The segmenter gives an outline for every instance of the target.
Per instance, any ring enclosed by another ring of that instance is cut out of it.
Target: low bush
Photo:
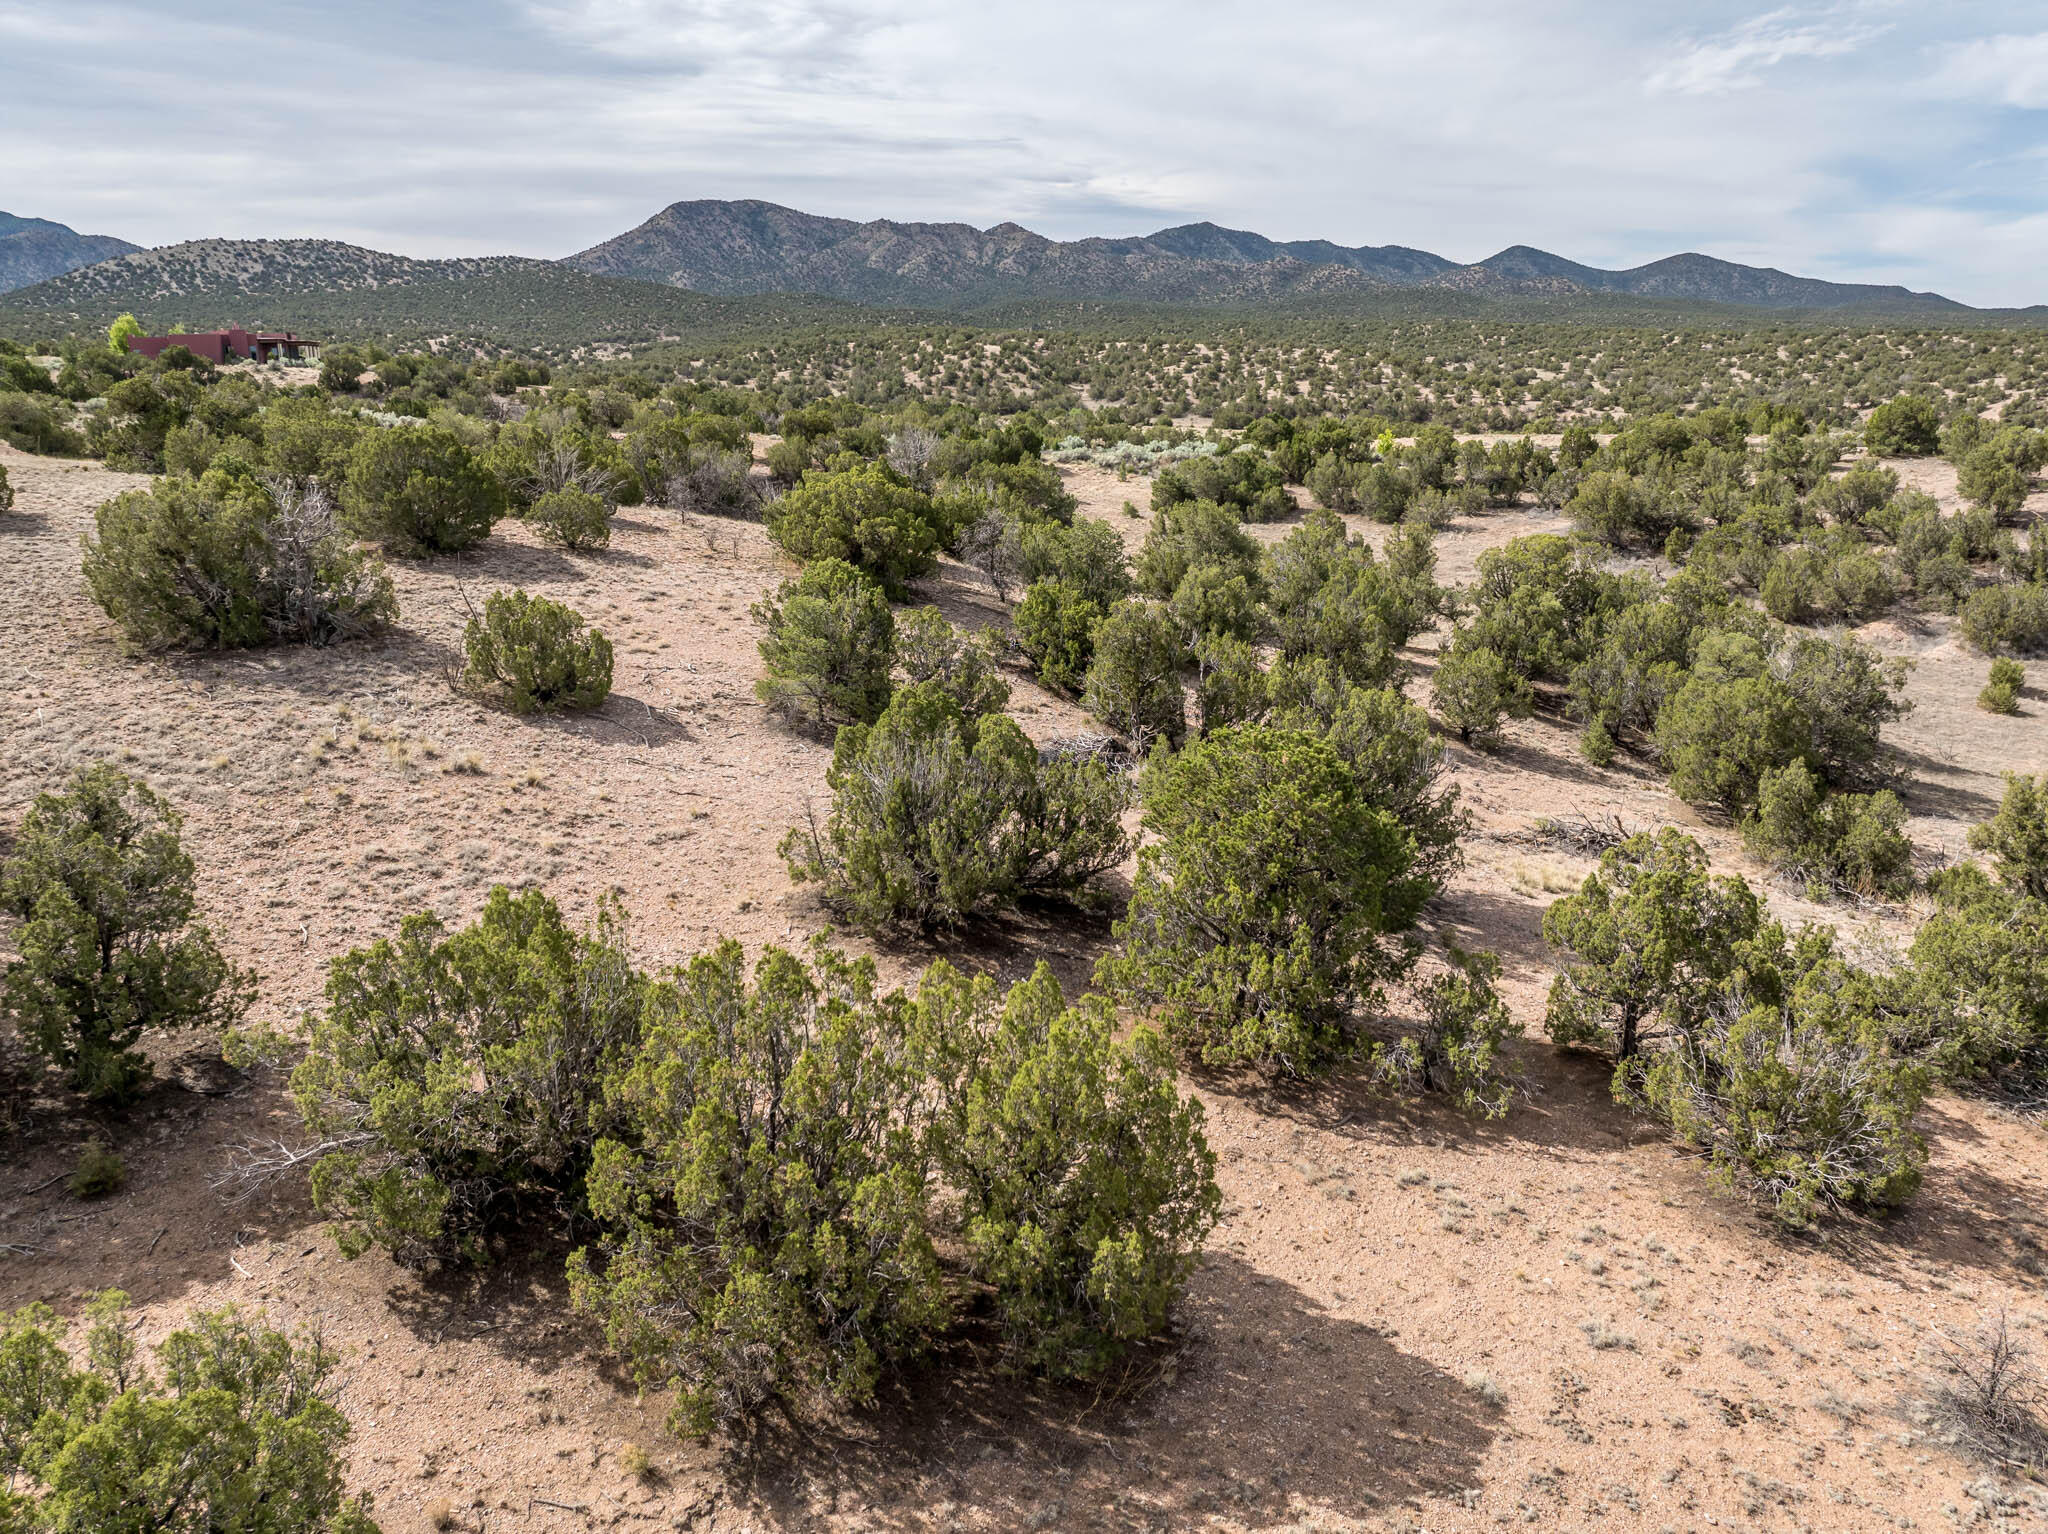
[[[1499,743],[1505,718],[1527,716],[1534,706],[1530,685],[1492,648],[1471,642],[1469,632],[1461,631],[1441,653],[1432,682],[1432,698],[1442,723],[1465,743],[1489,750]]]
[[[253,976],[226,961],[195,912],[194,865],[179,841],[180,816],[144,784],[107,765],[82,769],[61,792],[44,792],[31,804],[10,855],[0,867],[0,904],[20,922],[11,938],[18,954],[0,974],[0,993],[32,1050],[65,1072],[69,1084],[92,1098],[118,1101],[132,1096],[151,1076],[149,1061],[134,1048],[146,1033],[230,1027],[253,999]]]
[[[469,619],[465,629],[465,685],[495,691],[514,713],[597,708],[609,695],[613,670],[613,648],[602,632],[587,628],[583,617],[565,605],[519,591],[493,593],[486,598],[482,614]]]
[[[1927,1157],[1926,1143],[1911,1127],[1932,1083],[1929,1069],[1894,1052],[1875,1014],[1842,997],[1850,972],[1829,950],[1830,934],[1808,933],[1789,946],[1775,928],[1766,954],[1749,956],[1745,983],[1729,987],[1680,1043],[1656,1055],[1631,1096],[1669,1123],[1679,1137],[1703,1149],[1721,1182],[1762,1202],[1780,1222],[1798,1228],[1849,1205],[1886,1209],[1904,1201],[1919,1184]]]
[[[2025,683],[2025,667],[2018,661],[2007,656],[1992,660],[1986,686],[1980,692],[1977,699],[1979,706],[1990,712],[2009,715],[2018,713],[2018,700]]]
[[[1083,706],[1142,757],[1157,740],[1177,748],[1186,736],[1186,707],[1180,672],[1186,656],[1179,627],[1165,606],[1132,598],[1117,605],[1094,629],[1092,654],[1085,677]]]
[[[534,1221],[553,1227],[579,1212],[595,1143],[616,1123],[605,1085],[639,1047],[644,984],[626,954],[621,913],[605,905],[591,930],[576,933],[541,891],[511,892],[494,888],[475,922],[454,932],[431,913],[407,917],[396,936],[349,952],[329,965],[324,1009],[311,1018],[304,1057],[291,1074],[291,1096],[320,1153],[311,1171],[314,1200],[349,1257],[379,1246],[405,1265],[482,1259],[493,1239]],[[287,1045],[275,1036],[251,1033],[233,1041],[237,1059],[279,1054]]]
[[[702,448],[693,446],[692,461],[688,469],[670,479],[660,498],[661,503],[679,511],[750,519],[760,515],[764,502],[762,482],[752,474],[752,456],[743,449]]]
[[[960,1229],[973,1275],[992,1289],[998,1322],[1012,1357],[1053,1378],[1094,1376],[1163,1326],[1221,1212],[1199,1102],[1177,1095],[1171,1058],[1156,1034],[1142,1026],[1121,1042],[1114,1007],[1092,995],[1069,1007],[1050,969],[1044,963],[1003,997],[987,977],[970,980],[942,963],[927,971],[916,996],[920,1020],[939,1067],[934,1161],[943,1181],[961,1192]]]
[[[857,1405],[870,1399],[884,1371],[919,1354],[948,1319],[947,1289],[929,1231],[930,1182],[909,1010],[876,997],[873,960],[849,961],[822,949],[813,968],[778,948],[765,950],[749,983],[740,946],[730,941],[659,980],[650,994],[643,1045],[616,1075],[612,1091],[625,1132],[598,1145],[589,1194],[601,1241],[571,1259],[572,1298],[602,1320],[609,1343],[642,1385],[676,1390],[672,1428],[701,1435],[776,1402],[820,1396]]]
[[[1864,426],[1865,449],[1874,456],[1923,456],[1935,454],[1941,450],[1940,418],[1935,403],[1922,396],[1903,394],[1875,407]]]
[[[1128,594],[1131,588],[1130,562],[1121,537],[1105,522],[1086,517],[1068,525],[1051,520],[1022,524],[1018,544],[1018,578],[1027,588],[1042,581],[1063,581],[1105,611]]]
[[[609,546],[612,531],[610,510],[600,497],[587,491],[571,487],[545,492],[534,500],[525,517],[544,541],[570,552]]]
[[[2048,775],[2007,774],[1999,808],[1991,819],[1970,829],[1969,844],[1973,849],[1989,853],[2001,882],[2032,900],[2048,902]]]
[[[1690,530],[1696,525],[1682,497],[1620,471],[1602,470],[1586,475],[1564,509],[1580,533],[1619,549],[1661,550],[1675,531]]]
[[[194,1313],[154,1349],[154,1368],[143,1360],[125,1311],[128,1296],[112,1289],[91,1297],[81,1363],[66,1350],[67,1324],[39,1303],[0,1317],[0,1478],[0,1523],[23,1534],[99,1531],[261,1531],[265,1534],[377,1534],[367,1498],[346,1494],[344,1455],[351,1425],[335,1405],[337,1356],[314,1335],[281,1333],[233,1307]]]
[[[1191,570],[1215,566],[1225,579],[1241,575],[1256,600],[1263,600],[1266,588],[1262,571],[1263,557],[1259,543],[1243,530],[1232,511],[1210,500],[1175,501],[1157,510],[1135,564],[1134,577],[1138,590],[1163,601],[1171,599]]]
[[[1521,1033],[1495,988],[1500,972],[1500,961],[1490,953],[1467,953],[1451,945],[1447,967],[1414,989],[1420,1020],[1416,1029],[1399,1040],[1374,1048],[1369,1070],[1376,1081],[1395,1090],[1443,1094],[1462,1111],[1498,1119],[1510,1109],[1517,1089],[1501,1058],[1506,1042]]]
[[[1019,647],[1030,661],[1042,684],[1052,691],[1075,694],[1083,687],[1094,652],[1096,634],[1106,612],[1082,587],[1063,580],[1042,579],[1030,585],[1016,611],[1014,621]]]
[[[1551,903],[1543,918],[1544,940],[1566,956],[1550,989],[1545,1025],[1554,1043],[1596,1045],[1626,1066],[1645,1045],[1696,1028],[1711,995],[1734,971],[1740,946],[1754,937],[1762,924],[1762,906],[1743,880],[1710,877],[1705,853],[1695,840],[1669,827],[1655,835],[1639,833],[1606,850],[1578,892]]]
[[[1744,634],[1711,633],[1701,642],[1691,676],[1660,710],[1654,736],[1674,793],[1690,802],[1716,804],[1738,817],[1755,807],[1763,773],[1812,757],[1810,719],[1789,685],[1769,671],[1769,658],[1762,646]]]
[[[1566,955],[1550,994],[1545,1026],[1557,1043],[1593,1043],[1617,1056],[1613,1088],[1618,1099],[1655,1113],[1704,1152],[1724,1182],[1769,1204],[1780,1221],[1799,1226],[1846,1204],[1889,1206],[1917,1186],[1927,1149],[1911,1127],[1931,1080],[1928,1070],[1898,1050],[1874,983],[1833,954],[1831,932],[1809,930],[1793,938],[1764,919],[1762,903],[1742,879],[1710,877],[1706,854],[1692,838],[1670,829],[1631,837],[1607,851],[1578,894],[1555,901],[1544,916],[1544,936]]]
[[[8,478],[4,464],[0,466],[0,515],[11,511],[15,504],[15,492]]]
[[[1374,1004],[1380,984],[1404,971],[1410,954],[1390,936],[1411,926],[1431,886],[1414,875],[1414,843],[1392,817],[1368,806],[1350,769],[1327,742],[1310,732],[1245,725],[1222,729],[1147,767],[1143,782],[1144,826],[1155,837],[1142,848],[1129,907],[1114,929],[1119,947],[1098,966],[1098,983],[1133,1006],[1155,1013],[1172,1043],[1211,1064],[1249,1064],[1285,1076],[1317,1075],[1352,1047],[1343,1023],[1355,1008]]]
[[[768,507],[769,534],[789,555],[803,562],[826,558],[843,559],[877,582],[894,601],[904,598],[908,581],[932,570],[941,540],[931,498],[902,481],[884,465],[875,463],[835,471],[806,474],[801,483]]]
[[[443,554],[459,552],[482,542],[505,509],[504,492],[477,455],[457,436],[442,427],[422,425],[364,432],[352,450],[343,493],[343,505],[352,531],[406,554]]]
[[[1995,1073],[2000,1084],[2024,1097],[2037,1097],[2048,1078],[2048,903],[2012,885],[1993,879],[1973,864],[1931,874],[1927,883],[1935,906],[1915,935],[1894,999],[1894,1039],[1946,1078],[1963,1082]]]
[[[1292,513],[1295,505],[1284,489],[1281,472],[1256,450],[1242,449],[1232,452],[1194,457],[1160,471],[1153,482],[1152,507],[1154,513],[1189,502],[1206,501],[1229,507],[1238,519],[1256,522],[1276,521]]]
[[[87,451],[85,439],[71,424],[69,410],[59,402],[20,392],[0,392],[0,440],[23,452],[48,455],[77,456]]]
[[[989,630],[966,636],[934,607],[926,606],[908,610],[896,624],[895,649],[897,660],[909,684],[933,683],[955,702],[964,717],[973,718],[1002,712],[1009,700],[1010,690],[1000,673],[998,644]]]
[[[1347,537],[1340,521],[1319,510],[1272,550],[1269,573],[1274,634],[1284,658],[1321,657],[1361,687],[1381,687],[1395,679],[1402,666],[1395,652],[1428,622],[1439,606],[1433,543],[1426,529],[1404,530],[1388,539],[1389,559],[1381,562],[1364,541]]]
[[[1888,789],[1869,794],[1829,793],[1802,761],[1795,760],[1784,768],[1767,770],[1760,779],[1757,809],[1744,828],[1751,848],[1760,856],[1802,879],[1813,894],[1837,893],[1898,899],[1910,893],[1914,883],[1911,845],[1904,835],[1905,809]]]
[[[2048,656],[2048,585],[2006,583],[1981,587],[1964,600],[1960,613],[1962,632],[1970,644],[1987,655]]]
[[[126,1160],[101,1139],[90,1140],[81,1153],[77,1164],[67,1181],[67,1187],[75,1198],[89,1200],[105,1197],[117,1192],[127,1184]]]
[[[900,688],[873,725],[849,725],[840,731],[826,781],[833,797],[826,821],[791,830],[780,849],[796,881],[818,880],[826,901],[862,928],[949,925],[1013,905],[1025,894],[1071,895],[1123,858],[1129,846],[1120,818],[1130,799],[1127,783],[1096,762],[1041,761],[1027,737],[1006,715],[969,716],[940,682],[928,681]]]
[[[1094,1375],[1162,1325],[1220,1211],[1198,1104],[1178,1098],[1164,1052],[1146,1029],[1118,1043],[1113,1013],[1096,999],[1069,1008],[1045,967],[1008,992],[934,964],[912,997],[877,994],[874,965],[815,945],[809,962],[770,947],[748,977],[739,945],[730,942],[659,979],[651,992],[645,1040],[614,1089],[628,1132],[599,1146],[590,1190],[601,1239],[571,1258],[572,1296],[602,1320],[611,1343],[641,1385],[675,1389],[674,1430],[702,1435],[779,1403],[870,1402],[883,1375],[922,1354],[954,1317],[954,1291],[935,1243],[941,1206],[957,1204],[955,1249],[971,1280],[987,1288],[1012,1361],[1053,1376]]]
[[[755,691],[773,710],[820,727],[874,720],[887,704],[892,686],[896,624],[881,587],[841,559],[820,559],[807,564],[799,575],[750,610],[766,631],[758,646],[765,667]]]
[[[370,633],[394,620],[398,609],[389,574],[338,534],[331,500],[316,482],[273,481],[269,486],[217,470],[198,482],[173,478],[117,496],[97,508],[94,533],[84,540],[83,571],[88,590],[129,641],[140,648],[221,649],[296,642],[323,644]]]

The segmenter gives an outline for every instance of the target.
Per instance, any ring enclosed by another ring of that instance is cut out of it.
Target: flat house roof
[[[176,333],[160,336],[134,336],[128,338],[128,348],[153,359],[173,345],[183,346],[195,355],[220,363],[235,357],[250,357],[264,350],[317,351],[320,343],[299,337],[295,332],[249,332],[238,327],[205,332]]]

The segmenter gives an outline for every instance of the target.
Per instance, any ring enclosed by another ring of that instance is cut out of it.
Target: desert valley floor
[[[1683,825],[1794,919],[1830,921],[1869,956],[1911,932],[1912,910],[1804,902],[1642,767],[1586,765],[1568,725],[1539,715],[1490,755],[1452,748],[1473,827],[1465,869],[1428,917],[1432,928],[1502,955],[1527,1093],[1497,1124],[1392,1103],[1346,1077],[1302,1093],[1196,1073],[1227,1209],[1170,1337],[1114,1392],[1057,1391],[999,1375],[967,1338],[864,1415],[776,1428],[750,1443],[699,1447],[663,1435],[664,1402],[634,1399],[569,1306],[558,1257],[510,1258],[471,1281],[421,1280],[376,1254],[344,1261],[296,1182],[232,1203],[212,1186],[236,1146],[298,1128],[278,1076],[229,1072],[204,1041],[180,1040],[143,1107],[111,1131],[133,1174],[117,1197],[81,1205],[62,1181],[97,1120],[47,1095],[0,1132],[0,1309],[123,1287],[155,1334],[192,1306],[236,1301],[321,1330],[345,1355],[353,1473],[387,1531],[1099,1529],[1939,1529],[2037,1524],[2039,1492],[2005,1493],[1931,1439],[1913,1413],[1937,1337],[1999,1311],[2048,1339],[2048,1148],[2039,1125],[1976,1099],[1937,1096],[1921,1122],[1934,1150],[1925,1188],[1901,1215],[1800,1240],[1775,1234],[1656,1127],[1613,1104],[1601,1063],[1543,1040],[1544,904],[1582,879],[1592,860],[1540,831],[1544,818]],[[143,774],[184,813],[205,912],[231,954],[262,972],[258,1019],[287,1022],[318,1000],[325,960],[423,908],[467,919],[493,884],[542,884],[580,920],[606,890],[623,896],[642,963],[668,963],[724,937],[794,944],[829,922],[810,891],[792,886],[774,847],[821,789],[830,746],[777,724],[757,701],[754,601],[790,573],[757,524],[628,509],[607,552],[564,556],[507,521],[475,556],[394,564],[403,617],[376,643],[174,660],[128,658],[81,585],[79,539],[101,500],[141,479],[0,449],[20,503],[0,524],[0,826],[79,763],[114,759]],[[1909,768],[1910,832],[1924,864],[1964,855],[1966,828],[1995,809],[2002,770],[2048,770],[2048,697],[2037,682],[2012,718],[1974,707],[1987,668],[1941,619],[1871,624],[1862,637],[1914,660],[1911,715],[1886,732]],[[618,646],[614,695],[592,716],[532,722],[490,710],[450,688],[467,602],[513,584],[569,602]],[[937,955],[1015,979],[1043,956],[1078,993],[1108,939],[1105,917],[1012,919],[944,942],[879,950],[896,981]],[[1469,580],[1478,551],[1562,520],[1530,509],[1462,519],[1439,538],[1441,580]],[[1087,514],[1142,537],[1146,484],[1089,467],[1065,471]],[[1080,711],[1013,670],[1011,711],[1040,743],[1090,728]],[[965,626],[999,618],[977,577],[948,565],[922,593]],[[1953,470],[1924,462],[1910,472],[1954,508]],[[653,1455],[651,1479],[622,1468],[629,1443]],[[1433,639],[1410,654],[1420,698]]]

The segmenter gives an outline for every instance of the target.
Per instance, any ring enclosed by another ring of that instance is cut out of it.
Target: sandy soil
[[[354,1471],[390,1534],[424,1530],[444,1507],[462,1529],[1483,1529],[1928,1528],[2042,1516],[2033,1500],[1999,1502],[1976,1470],[1923,1439],[1906,1408],[1928,1375],[1930,1338],[2004,1307],[2041,1339],[2044,1147],[2040,1130],[1969,1100],[1938,1099],[1923,1120],[1934,1154],[1926,1186],[1903,1216],[1799,1242],[1774,1235],[1656,1130],[1612,1104],[1599,1063],[1543,1044],[1541,909],[1591,865],[1532,836],[1538,816],[1618,814],[1632,826],[1686,825],[1729,867],[1761,879],[1733,836],[1673,800],[1650,771],[1586,766],[1566,725],[1521,722],[1494,756],[1458,751],[1457,774],[1478,820],[1467,867],[1431,919],[1446,935],[1499,950],[1524,1042],[1525,1101],[1496,1126],[1372,1097],[1350,1080],[1299,1094],[1199,1075],[1228,1209],[1178,1325],[1120,1396],[1046,1390],[992,1373],[971,1336],[868,1414],[706,1448],[664,1438],[661,1401],[635,1401],[568,1306],[557,1252],[528,1253],[474,1279],[422,1281],[376,1256],[344,1262],[295,1187],[233,1205],[208,1186],[234,1144],[294,1128],[277,1080],[227,1073],[200,1040],[163,1050],[164,1081],[133,1116],[105,1125],[54,1093],[29,1100],[0,1146],[0,1307],[126,1287],[154,1335],[195,1304],[256,1303],[280,1321],[319,1322],[345,1354]],[[286,1021],[317,999],[324,959],[422,907],[465,918],[494,882],[540,881],[580,917],[604,890],[624,894],[643,961],[668,962],[722,936],[793,943],[824,924],[809,895],[791,888],[773,846],[822,783],[828,748],[776,726],[755,701],[752,601],[787,572],[757,527],[632,510],[607,554],[562,557],[507,523],[475,557],[396,567],[404,621],[383,641],[328,650],[173,660],[125,658],[80,583],[78,540],[99,500],[137,480],[0,451],[21,499],[0,530],[0,827],[78,763],[112,757],[143,773],[184,811],[207,912],[235,956],[263,972],[260,1016]],[[1868,637],[1915,659],[1915,713],[1891,733],[1912,766],[1912,833],[1926,857],[1953,855],[1996,798],[1999,770],[2044,767],[2041,691],[2009,720],[1973,708],[1987,666],[1936,622],[1873,626]],[[617,692],[580,721],[517,721],[451,691],[465,601],[512,583],[570,601],[618,645]],[[947,947],[955,960],[1014,976],[1044,956],[1078,989],[1108,937],[1100,919],[1002,923]],[[100,1204],[77,1204],[60,1184],[84,1138],[104,1129],[129,1159],[128,1189]],[[1444,578],[1467,578],[1479,550],[1556,520],[1517,512],[1460,522],[1440,542]],[[1069,476],[1087,511],[1141,538],[1146,484],[1083,468]],[[1910,931],[1910,910],[1821,908],[1772,890],[1787,917],[1832,920],[1877,944]],[[1082,716],[1015,675],[1013,710],[1039,740],[1084,729]],[[957,622],[991,622],[997,607],[957,569],[929,592]],[[642,1483],[619,1467],[625,1443],[648,1447],[660,1472]],[[880,955],[900,979],[938,950],[906,946]],[[0,1091],[20,1086],[19,1049],[0,1039]]]

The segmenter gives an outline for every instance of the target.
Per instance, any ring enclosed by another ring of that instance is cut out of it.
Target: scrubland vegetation
[[[1929,1172],[1936,1100],[2048,1101],[2048,777],[2015,773],[1952,858],[1910,834],[1914,765],[1886,735],[1909,715],[1911,664],[1853,628],[1943,626],[1981,657],[1985,715],[2036,712],[2024,658],[2048,654],[2048,543],[2029,500],[2048,455],[2038,338],[2009,332],[1611,330],[1418,322],[1261,337],[1219,319],[1201,339],[1174,340],[1161,338],[880,327],[851,339],[767,337],[599,366],[330,347],[317,374],[120,357],[90,342],[0,350],[0,433],[16,449],[151,477],[97,506],[76,574],[128,668],[314,645],[337,670],[369,665],[430,575],[460,593],[464,626],[436,687],[537,730],[620,713],[607,611],[508,586],[472,597],[458,583],[504,534],[578,576],[610,568],[618,528],[760,525],[779,566],[749,611],[763,729],[832,748],[807,812],[773,831],[790,881],[834,935],[747,947],[700,922],[690,952],[646,953],[616,892],[580,912],[537,885],[497,886],[459,917],[422,910],[324,962],[321,1004],[292,1018],[208,921],[179,810],[109,751],[9,815],[0,870],[6,1016],[59,1091],[118,1129],[171,1035],[221,1041],[238,1068],[284,1072],[294,1132],[235,1162],[237,1182],[304,1181],[341,1250],[452,1281],[538,1260],[621,1378],[659,1396],[685,1439],[887,1407],[896,1380],[963,1368],[1114,1394],[1159,1365],[1228,1204],[1204,1102],[1294,1103],[1346,1091],[1480,1147],[1528,1101],[1539,1048],[1596,1060],[1619,1112],[1697,1158],[1695,1206],[1757,1219],[1790,1255],[1904,1216]],[[145,1362],[114,1294],[91,1302],[83,1344],[39,1304],[0,1317],[0,1528],[103,1528],[122,1483],[212,1520],[133,1527],[371,1530],[369,1508],[346,1495],[332,1351],[233,1311],[199,1313]],[[1543,884],[1541,1015],[1452,919],[1459,875],[1482,840],[1457,769],[1509,750],[1524,719],[1570,726],[1579,754],[1554,773],[1625,772],[1689,823],[1583,829],[1589,871]],[[2031,1401],[1961,1352],[1941,1400],[1955,1437],[2028,1465]],[[1452,530],[1538,513],[1552,526],[1486,542],[1453,580],[1439,549]],[[1042,930],[1093,932],[1066,983],[1036,953],[981,960]],[[77,1194],[111,1194],[149,1151],[95,1145]],[[1129,486],[1128,516],[1083,514],[1077,469]],[[1089,726],[1049,739],[1017,711],[1025,687]],[[1878,911],[1905,936],[1890,953],[1850,930]],[[1710,829],[1739,837],[1751,874],[1717,865]],[[1914,478],[1918,462],[1953,471],[1949,505]],[[1596,1318],[1593,1350],[1638,1346]]]

